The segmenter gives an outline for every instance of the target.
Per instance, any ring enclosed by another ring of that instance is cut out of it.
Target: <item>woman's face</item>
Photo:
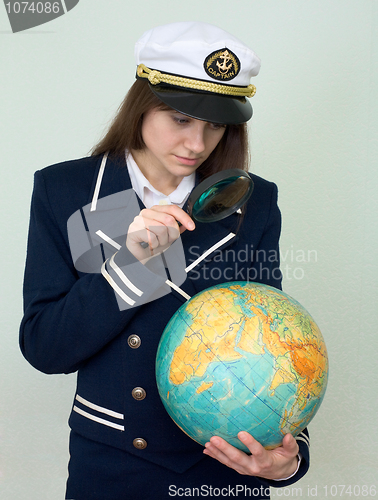
[[[132,152],[142,172],[150,181],[158,176],[162,182],[164,178],[172,185],[179,183],[182,178],[191,174],[206,160],[219,143],[225,131],[226,126],[211,123],[188,117],[174,110],[163,110],[155,108],[146,113],[143,117],[142,130],[142,135],[146,148],[142,151]]]

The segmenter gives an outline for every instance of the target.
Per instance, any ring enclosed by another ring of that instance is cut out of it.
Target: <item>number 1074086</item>
[[[329,486],[327,485],[323,487],[325,497],[349,497],[351,498],[372,497],[376,496],[376,485],[367,486],[369,485],[334,485]]]
[[[40,1],[38,2],[9,2],[5,4],[9,15],[10,13],[19,14],[34,13],[41,14],[43,13],[48,14],[58,14],[61,9],[61,2],[44,2]]]

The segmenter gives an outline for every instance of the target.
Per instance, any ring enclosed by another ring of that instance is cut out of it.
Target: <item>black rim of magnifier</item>
[[[254,186],[253,182],[248,173],[240,169],[227,169],[214,174],[200,182],[199,185],[194,188],[188,199],[187,210],[190,216],[200,222],[215,222],[227,217],[242,207],[252,194]],[[249,182],[249,188],[242,198],[241,198],[231,206],[215,215],[210,218],[204,218],[198,217],[192,213],[194,206],[203,194],[212,187],[228,178],[235,178],[235,182],[240,177],[246,178]]]

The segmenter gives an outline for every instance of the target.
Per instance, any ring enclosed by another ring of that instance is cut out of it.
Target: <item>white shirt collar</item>
[[[150,208],[155,205],[175,204],[182,208],[188,197],[195,185],[195,172],[188,176],[184,177],[176,189],[171,193],[168,196],[155,189],[143,174],[136,163],[131,153],[126,152],[126,162],[132,186],[137,195],[142,201],[146,208]]]

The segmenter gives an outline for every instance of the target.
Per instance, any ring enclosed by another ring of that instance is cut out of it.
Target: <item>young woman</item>
[[[78,371],[77,389],[70,418],[70,460],[66,499],[85,500],[161,499],[176,496],[208,496],[269,498],[269,488],[289,485],[304,475],[309,463],[307,430],[296,438],[286,434],[281,447],[268,452],[245,431],[237,436],[250,449],[251,455],[238,450],[215,435],[204,448],[190,439],[170,420],[159,398],[154,371],[156,350],[161,334],[172,315],[191,296],[217,283],[251,280],[281,288],[278,249],[281,222],[275,185],[254,175],[254,194],[242,210],[218,222],[206,224],[193,221],[185,211],[188,196],[197,183],[217,171],[230,168],[247,169],[247,145],[246,122],[253,114],[248,98],[255,93],[249,79],[258,73],[260,62],[256,55],[240,41],[217,27],[202,23],[177,23],[148,30],[136,44],[137,77],[106,136],[95,148],[91,157],[51,166],[36,173],[32,204],[24,289],[25,313],[21,326],[20,341],[23,354],[33,366],[46,373],[68,373]]]

